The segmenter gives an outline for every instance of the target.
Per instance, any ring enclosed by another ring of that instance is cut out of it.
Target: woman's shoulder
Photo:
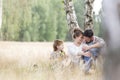
[[[74,49],[75,47],[74,43],[70,43],[67,47],[68,50]]]
[[[70,47],[74,47],[75,46],[74,43],[70,42],[72,43],[70,43],[66,46]]]

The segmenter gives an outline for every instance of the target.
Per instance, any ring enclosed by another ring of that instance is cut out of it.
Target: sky
[[[98,13],[99,14],[100,9],[102,6],[102,0],[95,0],[93,6],[93,10],[97,16]]]

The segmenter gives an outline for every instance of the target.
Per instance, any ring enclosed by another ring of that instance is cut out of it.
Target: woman
[[[68,52],[70,59],[71,57],[71,62],[73,67],[78,66],[79,66],[81,55],[90,56],[90,54],[86,53],[85,54],[82,50],[83,43],[82,45],[83,39],[83,33],[79,28],[75,28],[72,35],[73,38],[73,42],[68,46]]]

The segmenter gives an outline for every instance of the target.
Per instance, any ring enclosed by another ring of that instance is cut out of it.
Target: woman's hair
[[[79,28],[75,28],[73,31],[73,32],[72,36],[74,40],[75,38],[81,36],[79,35],[83,35],[83,33]]]
[[[53,44],[53,47],[54,51],[57,51],[57,46],[59,46],[64,43],[63,42],[62,40],[55,40]]]

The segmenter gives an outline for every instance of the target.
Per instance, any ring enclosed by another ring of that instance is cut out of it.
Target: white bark
[[[113,49],[114,48],[120,47],[120,44],[117,44],[120,42],[120,38],[118,38],[120,33],[120,16],[118,12],[119,9],[120,11],[120,8],[117,7],[120,5],[120,1],[118,0],[104,0],[103,2],[103,6],[104,10],[103,8],[104,12],[104,16],[103,14],[105,20],[104,20],[106,24],[107,29],[109,32],[110,37],[109,35],[110,40],[109,38],[109,43]]]
[[[2,21],[2,0],[0,0],[0,27],[1,29]]]
[[[120,0],[104,0],[103,3],[103,18],[105,18],[101,21],[104,21],[106,29],[105,31],[106,31],[105,33],[109,35],[105,36],[106,38],[107,36],[107,41],[106,41],[108,44],[108,49],[106,57],[105,68],[104,67],[105,71],[105,80],[120,80],[120,61],[119,63],[120,59],[120,37],[119,39],[120,31]]]
[[[67,22],[71,32],[74,28],[79,28],[78,21],[77,23],[77,18],[75,12],[73,2],[72,0],[64,0],[65,10],[66,12]],[[82,29],[81,28],[81,30],[82,30]]]
[[[85,0],[85,18],[84,25],[84,29],[91,28],[92,30],[93,26],[93,6],[94,0]]]

